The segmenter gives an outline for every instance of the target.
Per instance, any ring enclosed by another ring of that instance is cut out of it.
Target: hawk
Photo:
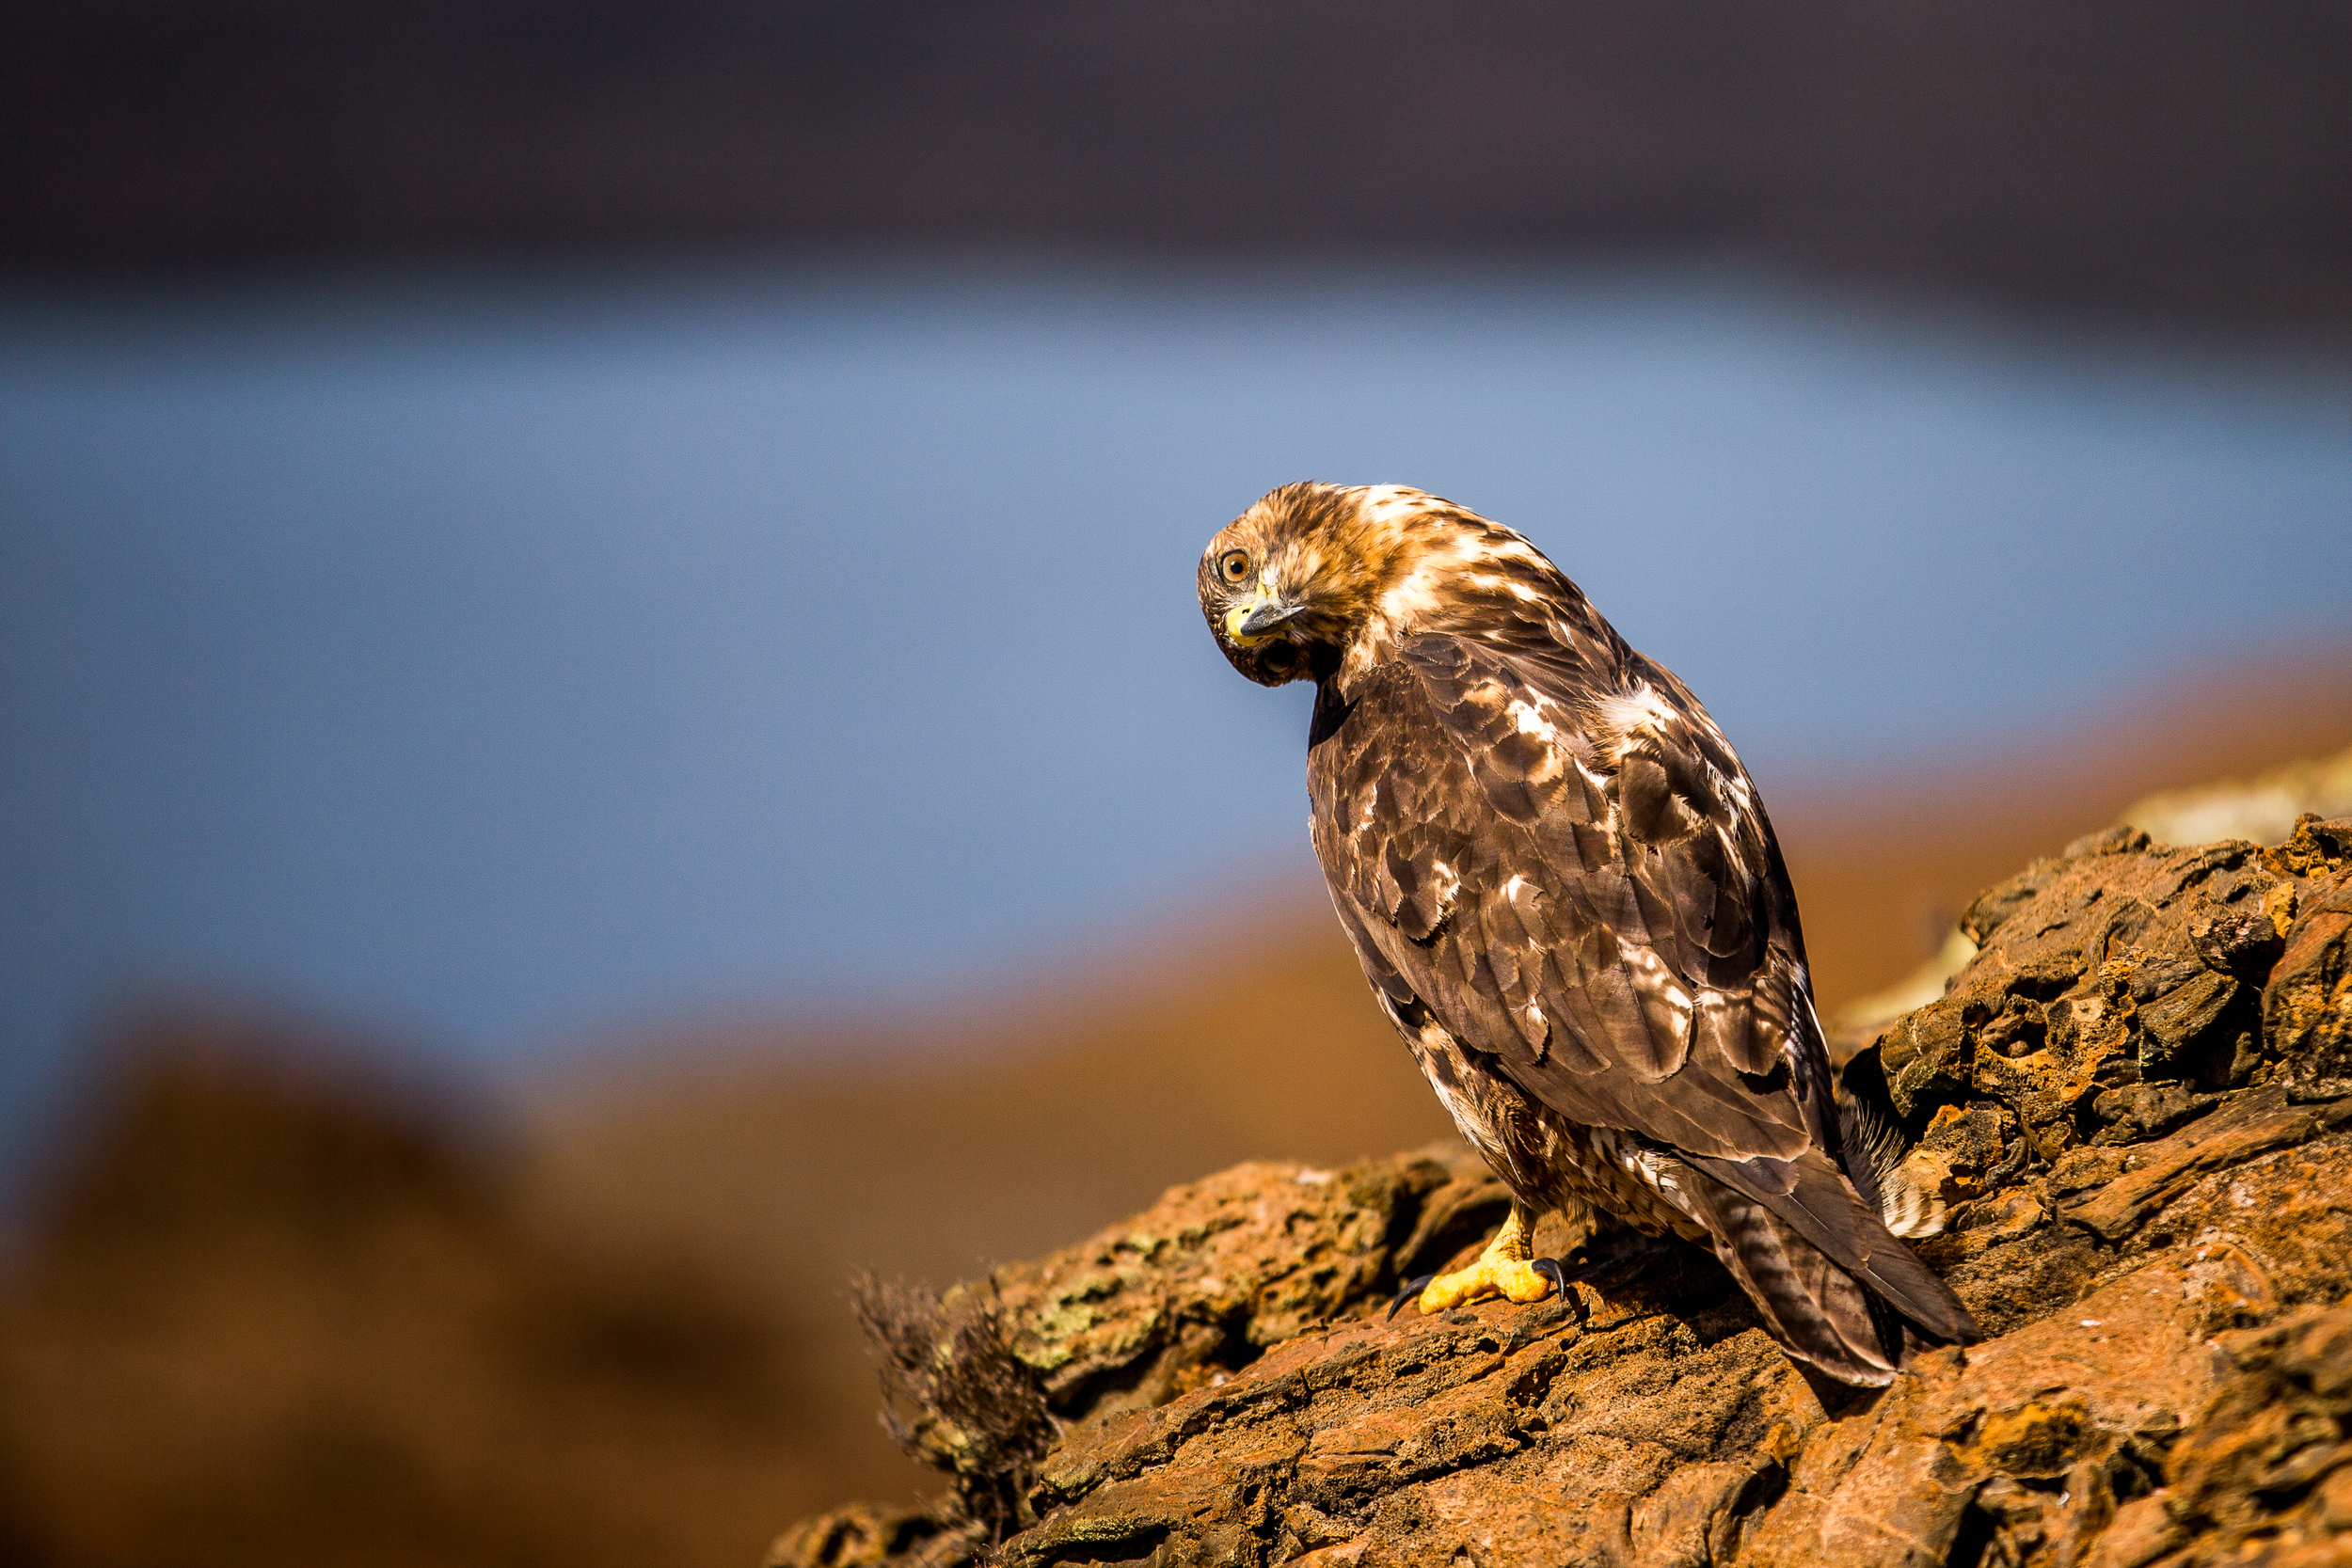
[[[1472,1266],[1406,1287],[1425,1313],[1492,1296],[1533,1303],[1597,1273],[1609,1242],[1693,1243],[1710,1249],[1755,1303],[1765,1327],[1811,1379],[1865,1388],[1891,1382],[1911,1344],[1978,1338],[1966,1309],[1889,1227],[1923,1234],[1941,1222],[1902,1181],[1891,1123],[1836,1089],[1810,992],[1796,900],[1756,788],[1723,734],[1682,681],[1628,645],[1574,584],[1521,534],[1418,489],[1298,483],[1273,490],[1211,540],[1199,567],[1199,599],[1220,649],[1240,673],[1260,684],[1315,683],[1308,760],[1313,843],[1337,911],[1376,997],[1453,1118],[1514,1196],[1508,1218]],[[1601,1228],[1577,1269],[1531,1256],[1534,1219],[1552,1208],[1590,1216]]]

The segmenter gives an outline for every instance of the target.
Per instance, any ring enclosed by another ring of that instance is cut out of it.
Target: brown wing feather
[[[1936,1338],[1974,1338],[1974,1324],[1950,1290],[1883,1227],[1867,1162],[1849,1177],[1824,1048],[1811,1016],[1793,897],[1770,826],[1736,757],[1679,681],[1605,638],[1520,645],[1425,635],[1341,699],[1327,690],[1318,710],[1309,768],[1318,854],[1369,978],[1400,1005],[1419,1001],[1454,1037],[1570,1121],[1629,1131],[1692,1158],[1716,1242],[1789,1345],[1842,1379],[1879,1383],[1892,1372],[1859,1279]]]
[[[1356,907],[1348,925],[1374,982],[1421,997],[1449,1030],[1564,1116],[1584,1124],[1622,1128],[1696,1155],[1789,1159],[1822,1144],[1828,1065],[1802,1025],[1802,963],[1785,874],[1744,772],[1677,681],[1629,653],[1617,670],[1597,670],[1568,648],[1515,649],[1426,635],[1359,683],[1343,711],[1322,715],[1310,762],[1318,850],[1336,895]],[[1639,735],[1609,728],[1603,710],[1632,683],[1651,694]]]

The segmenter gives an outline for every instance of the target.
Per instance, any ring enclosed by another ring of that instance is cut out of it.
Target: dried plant
[[[944,1300],[928,1288],[862,1274],[851,1282],[853,1307],[876,1356],[883,1397],[882,1424],[909,1455],[950,1476],[961,1512],[994,1542],[1035,1521],[1026,1498],[1036,1465],[1053,1439],[1054,1426],[1039,1379],[1013,1353],[1002,1305],[993,1287],[956,1286]]]

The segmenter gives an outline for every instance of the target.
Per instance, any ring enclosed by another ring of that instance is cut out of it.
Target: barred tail
[[[1685,1189],[1710,1234],[1715,1253],[1757,1307],[1769,1334],[1793,1357],[1843,1385],[1882,1387],[1896,1377],[1902,1355],[1901,1324],[1878,1308],[1868,1290],[1768,1207],[1694,1171]]]
[[[1742,1162],[1684,1155],[1692,1175],[1687,1191],[1721,1258],[1756,1302],[1772,1334],[1789,1354],[1840,1382],[1866,1386],[1885,1385],[1899,1368],[1908,1340],[1973,1342],[1980,1336],[1973,1319],[1947,1284],[1923,1264],[1827,1158],[1816,1151],[1788,1162],[1761,1158]]]

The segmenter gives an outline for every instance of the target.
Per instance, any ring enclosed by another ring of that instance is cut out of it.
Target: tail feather
[[[1921,1173],[1905,1164],[1912,1146],[1886,1099],[1884,1081],[1873,1049],[1850,1064],[1840,1077],[1836,1101],[1847,1168],[1866,1201],[1878,1210],[1888,1229],[1899,1238],[1920,1238],[1940,1234],[1947,1213],[1936,1182],[1923,1179]]]
[[[1791,1356],[1841,1384],[1882,1387],[1895,1376],[1909,1346],[1921,1341],[1972,1342],[1981,1337],[1963,1303],[1883,1224],[1824,1155],[1813,1150],[1796,1161],[1756,1160],[1738,1162],[1684,1155],[1690,1174],[1682,1185],[1721,1259],[1757,1306],[1769,1330]]]
[[[1901,1355],[1901,1327],[1883,1323],[1868,1291],[1771,1208],[1705,1176],[1696,1176],[1685,1188],[1712,1237],[1717,1255],[1759,1310],[1769,1333],[1792,1356],[1844,1385],[1883,1387],[1896,1377]]]
[[[1808,1151],[1793,1160],[1761,1158],[1740,1161],[1701,1156],[1684,1156],[1697,1168],[1745,1197],[1767,1208],[1934,1340],[1972,1342],[1981,1337],[1970,1314],[1946,1283],[1924,1265],[1866,1204],[1842,1174],[1819,1151]]]
[[[1883,1218],[1889,1231],[1900,1239],[1923,1239],[1941,1234],[1945,1227],[1947,1208],[1932,1184],[1920,1179],[1919,1173],[1910,1165],[1900,1165],[1881,1177]]]

